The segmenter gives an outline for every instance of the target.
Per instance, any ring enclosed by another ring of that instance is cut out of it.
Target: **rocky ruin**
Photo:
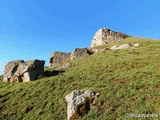
[[[50,67],[54,67],[59,65],[63,66],[63,65],[71,60],[81,57],[87,56],[91,54],[87,48],[77,48],[71,53],[59,52],[55,52],[51,54],[50,60],[49,63],[50,63]]]
[[[91,90],[82,91],[80,90],[74,90],[74,91],[67,95],[65,98],[67,102],[67,110],[68,120],[73,120],[78,119],[79,116],[81,116],[81,117],[86,114],[90,111],[92,103],[93,104],[95,104],[95,102],[97,99],[99,95],[99,93],[97,93]]]
[[[91,44],[91,47],[100,46],[108,44],[119,40],[122,40],[129,36],[129,35],[124,34],[119,32],[116,32],[106,28],[102,28],[104,29],[99,29],[95,34]]]
[[[26,61],[20,60],[12,61],[6,64],[3,74],[3,82],[27,82],[32,81],[37,79],[40,74],[41,76],[44,72],[44,67],[45,61],[41,60],[37,60],[37,59],[35,60],[31,60],[24,62]]]

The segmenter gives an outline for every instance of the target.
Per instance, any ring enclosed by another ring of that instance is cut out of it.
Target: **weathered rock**
[[[64,64],[68,63],[69,61],[77,58],[87,56],[91,54],[93,54],[89,52],[87,48],[76,48],[72,53],[58,52],[53,52],[55,53],[51,54],[50,63],[50,67],[53,67],[61,65],[61,67],[66,66]]]
[[[69,61],[70,59],[70,53],[60,52],[55,52],[51,54],[50,61],[50,67],[54,67],[60,65],[61,65]]]
[[[132,45],[132,46],[137,47],[141,46],[140,45],[139,43],[135,43],[133,44]]]
[[[8,63],[7,64],[5,67],[3,74],[3,82],[28,82],[34,80],[36,80],[37,79],[39,75],[44,73],[44,67],[45,61],[41,60],[30,60],[26,62],[25,62],[22,60],[18,60],[16,61],[12,61]]]
[[[91,102],[99,96],[99,93],[95,93],[94,91],[90,90],[84,91],[86,92],[79,90],[74,90],[74,91],[67,95],[65,98],[67,102],[67,110],[68,120],[73,120],[77,118],[78,116],[82,116],[88,113],[90,109],[90,106]]]
[[[141,45],[138,43],[133,43],[131,44],[127,44],[115,45],[110,48],[111,50],[115,50],[122,49],[130,48],[134,49],[135,47],[139,47]]]
[[[98,48],[94,47],[93,49],[92,47],[92,51],[96,54],[96,53],[100,53],[106,51],[107,50],[111,50],[108,48]]]
[[[88,50],[87,48],[76,48],[71,54],[70,58],[71,60],[81,57],[87,56],[91,54]]]
[[[91,47],[100,46],[108,44],[116,41],[126,39],[124,38],[128,37],[128,35],[118,32],[116,32],[106,28],[102,29],[99,29],[95,34],[91,44]]]

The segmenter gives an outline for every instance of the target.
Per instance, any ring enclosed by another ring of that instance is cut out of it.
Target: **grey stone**
[[[78,107],[78,105],[82,105],[83,106],[84,104],[84,108],[88,109],[84,111],[89,111],[90,109],[90,104],[91,104],[89,100],[87,102],[85,101],[87,98],[90,99],[96,99],[99,95],[99,93],[95,93],[94,91],[90,90],[84,91],[78,90],[74,90],[74,91],[67,95],[65,98],[67,102],[67,110],[68,120],[70,120],[71,117],[73,119],[74,116],[72,115],[75,114],[82,115],[86,113],[80,113],[80,111],[76,109],[80,109]],[[85,102],[87,103],[84,103]]]
[[[66,68],[68,66],[67,63],[72,60],[75,59],[82,57],[87,56],[91,54],[93,54],[89,52],[87,48],[76,48],[72,53],[58,52],[56,52],[52,53],[50,59],[49,64],[50,62],[50,67],[52,67],[61,66],[56,69],[63,68],[63,67]]]
[[[82,57],[87,56],[91,54],[88,50],[87,48],[77,48],[71,53],[70,60],[71,60]]]
[[[70,53],[60,52],[54,52],[53,54],[52,52],[50,59],[49,64],[50,62],[50,67],[55,67],[59,65],[62,65],[70,60]]]
[[[44,73],[44,67],[45,61],[41,60],[30,60],[26,62],[25,62],[22,60],[18,60],[16,61],[12,61],[6,64],[3,74],[3,82],[28,82],[34,80],[36,80],[37,79],[39,75]]]

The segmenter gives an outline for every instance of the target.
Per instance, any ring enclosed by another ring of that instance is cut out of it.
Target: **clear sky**
[[[0,74],[2,74],[5,65],[8,61],[21,59],[25,60],[36,59],[41,59],[46,61],[45,65],[49,65],[50,54],[55,51],[70,52],[74,50],[74,48],[85,47],[90,47],[91,41],[96,31],[100,28],[107,28],[134,36],[145,37],[149,38],[160,39],[160,0],[76,0],[11,0],[0,0]]]

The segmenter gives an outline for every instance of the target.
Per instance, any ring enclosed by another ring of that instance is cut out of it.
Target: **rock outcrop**
[[[63,66],[60,68],[63,68],[64,64],[68,63],[71,60],[81,57],[87,56],[92,54],[94,53],[88,52],[90,51],[86,48],[76,48],[73,52],[69,53],[61,52],[56,52],[52,53],[49,61],[50,65],[50,67]],[[102,29],[100,29],[96,32],[94,37],[92,41],[91,48],[96,46],[100,46],[104,45],[120,40],[124,39],[129,36],[128,35],[118,32],[116,32],[106,28]],[[99,53],[104,51],[107,49],[101,49],[95,48],[91,50],[95,53]],[[66,68],[65,66],[64,68]]]
[[[41,60],[30,60],[26,62],[25,62],[22,60],[18,60],[16,61],[12,61],[6,64],[3,74],[3,82],[27,82],[35,80],[39,77],[38,76],[44,73],[44,67],[45,61]]]
[[[87,48],[76,48],[71,54],[70,58],[71,60],[82,57],[87,56],[91,54],[93,54],[89,52]]]
[[[87,48],[77,48],[71,53],[59,52],[55,52],[51,54],[50,61],[50,67],[54,67],[60,65],[64,66],[64,64],[65,64],[71,60],[81,57],[87,56],[91,54],[88,50]]]
[[[86,90],[85,92],[80,90],[74,90],[74,91],[67,95],[65,98],[67,102],[67,110],[68,120],[74,120],[78,118],[80,115],[81,117],[89,112],[91,108],[91,103],[92,105],[93,101],[97,101],[96,100],[99,95],[99,93],[97,93],[91,90]]]
[[[102,28],[104,29],[99,29],[95,34],[91,44],[91,47],[100,46],[108,44],[114,42],[118,40],[122,40],[126,38],[127,36],[128,38],[128,35],[118,32],[116,32],[106,28]]]
[[[54,52],[53,54],[52,52],[50,59],[49,64],[50,62],[50,67],[54,67],[60,65],[61,65],[69,61],[70,59],[70,57],[71,53],[59,52]]]
[[[127,44],[115,45],[110,48],[112,50],[124,49],[128,48],[135,49],[135,47],[139,47],[141,45],[138,43],[134,43],[130,44]]]

